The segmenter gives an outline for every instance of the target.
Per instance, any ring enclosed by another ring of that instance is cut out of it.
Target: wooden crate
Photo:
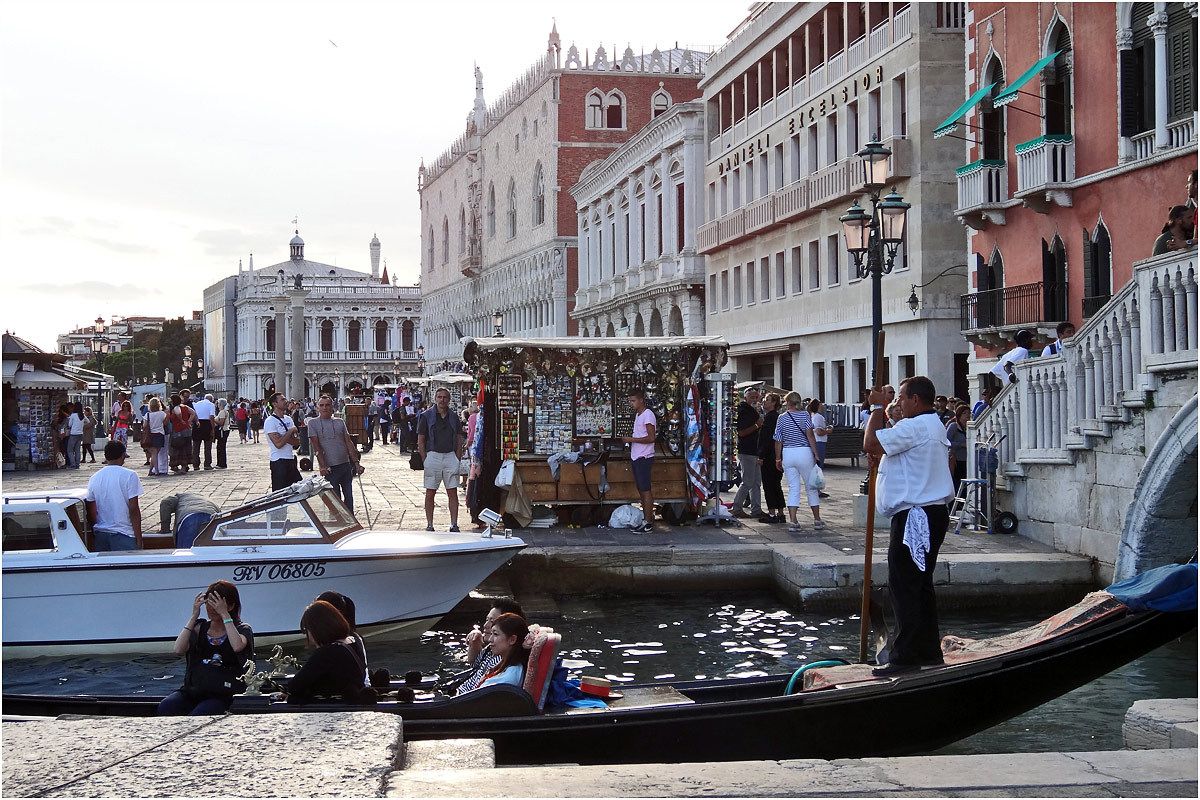
[[[516,467],[524,484],[549,483],[554,481],[550,468],[544,461],[519,461],[516,462]]]
[[[551,502],[558,499],[558,484],[551,482],[543,483],[523,483],[522,487],[528,498],[532,503],[547,502]]]

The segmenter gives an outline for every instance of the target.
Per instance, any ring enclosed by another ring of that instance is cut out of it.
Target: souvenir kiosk
[[[705,381],[705,376],[720,370],[727,360],[727,343],[719,336],[700,337],[639,337],[520,339],[501,337],[464,340],[464,359],[485,390],[485,483],[503,461],[513,459],[520,489],[531,504],[558,509],[560,520],[585,524],[599,520],[615,505],[639,502],[627,448],[620,437],[631,435],[634,416],[627,399],[630,391],[641,388],[658,421],[653,481],[656,502],[677,519],[697,510],[708,498],[712,469],[722,465],[722,476],[734,457],[730,432],[732,397],[716,398],[718,392],[732,393],[732,382]],[[568,451],[579,454],[575,461],[557,456]]]

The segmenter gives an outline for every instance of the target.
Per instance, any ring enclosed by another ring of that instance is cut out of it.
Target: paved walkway
[[[801,508],[800,517],[806,528],[799,534],[789,534],[785,525],[765,524],[750,519],[722,527],[688,525],[672,528],[660,522],[658,532],[646,536],[604,527],[525,529],[519,535],[533,547],[595,546],[760,544],[799,543],[822,543],[846,553],[862,554],[865,531],[853,523],[853,500],[865,469],[830,463],[826,470],[829,498],[823,501],[822,516],[828,527],[822,531],[812,531],[810,511]],[[228,446],[228,469],[193,472],[163,477],[147,477],[142,448],[133,442],[126,465],[141,472],[144,491],[142,507],[147,530],[156,530],[158,502],[168,494],[187,491],[206,496],[223,508],[231,508],[270,491],[268,448],[264,437],[260,443],[239,444],[235,435]],[[362,458],[367,470],[356,498],[356,515],[365,522],[363,495],[374,527],[423,530],[425,526],[423,473],[409,470],[408,456],[393,445],[377,446]],[[966,534],[959,536],[949,535],[943,548],[944,553],[1051,553],[1053,549],[1019,536]],[[99,461],[74,470],[3,473],[3,487],[6,492],[40,490],[66,486],[83,486],[100,465]],[[433,520],[440,531],[450,525],[445,493],[439,491]],[[886,551],[886,529],[876,529],[875,548]],[[470,530],[468,516],[462,512],[459,523]]]

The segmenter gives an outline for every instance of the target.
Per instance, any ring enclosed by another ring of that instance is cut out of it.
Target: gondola
[[[408,702],[383,700],[373,709],[403,715],[405,740],[488,738],[495,742],[497,762],[505,764],[695,762],[765,759],[878,757],[930,752],[1034,708],[1142,656],[1195,628],[1195,565],[1171,568],[1190,572],[1191,608],[1158,611],[1133,598],[1095,591],[1077,605],[1023,631],[983,640],[943,639],[946,664],[882,678],[873,677],[867,664],[809,668],[799,681],[792,675],[621,686],[624,697],[603,709],[565,709],[540,711],[529,693],[512,686],[490,687],[461,696]],[[153,715],[156,700],[148,698],[4,695],[5,714]],[[237,697],[231,714],[362,710],[334,702],[297,707],[262,697]]]

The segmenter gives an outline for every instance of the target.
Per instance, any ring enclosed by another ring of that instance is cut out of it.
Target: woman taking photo
[[[245,672],[245,661],[253,659],[253,631],[240,618],[241,607],[237,586],[227,581],[216,581],[195,598],[190,618],[176,639],[174,653],[185,657],[187,666],[183,686],[159,702],[157,713],[164,716],[185,715],[222,715],[230,706],[234,695],[244,690],[245,685],[237,678]],[[201,607],[206,611],[208,619],[199,619]]]
[[[764,414],[759,437],[759,454],[764,501],[767,511],[758,521],[766,523],[782,523],[786,520],[784,514],[785,502],[782,487],[783,472],[776,466],[774,435],[779,415],[781,399],[778,393],[770,392],[763,399]]]
[[[808,485],[809,478],[816,464],[816,440],[812,421],[807,411],[800,410],[802,401],[799,393],[791,392],[786,397],[787,410],[777,420],[774,437],[775,445],[776,467],[787,475],[789,486],[788,498],[789,532],[795,533],[801,530],[797,517],[802,483],[805,488],[813,517],[815,530],[823,529],[825,525],[820,516],[820,500],[818,490]]]
[[[366,667],[365,661],[361,660],[348,622],[332,603],[318,599],[306,608],[301,618],[301,629],[307,638],[307,646],[316,650],[289,682],[283,696],[289,704],[303,705],[319,697],[340,698],[349,703],[368,704],[375,702],[375,694],[364,686]]]
[[[491,685],[508,684],[519,687],[523,686],[524,674],[530,652],[523,646],[530,627],[523,618],[513,613],[503,613],[492,622],[489,645],[492,653],[500,658],[499,662],[485,677],[479,688]]]

